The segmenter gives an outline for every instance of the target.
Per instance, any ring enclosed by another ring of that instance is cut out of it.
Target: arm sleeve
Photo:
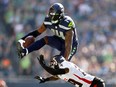
[[[26,37],[31,36],[35,37],[35,38],[39,35],[41,34],[36,30],[33,31],[29,33],[20,39],[23,39],[23,41]]]
[[[43,68],[49,73],[53,75],[58,75],[67,73],[65,72],[65,68],[63,69],[54,69],[42,63],[40,63]]]

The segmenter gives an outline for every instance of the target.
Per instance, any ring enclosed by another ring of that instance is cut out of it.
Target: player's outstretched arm
[[[35,37],[35,38],[46,30],[45,26],[44,25],[43,23],[39,28],[33,31],[32,31],[20,39],[23,39],[23,41],[26,37],[31,36]]]
[[[20,39],[18,40],[17,45],[17,50],[19,58],[23,58],[26,54],[25,52],[22,52],[25,47],[23,45],[25,42],[26,37],[31,36],[33,36],[35,38],[45,31],[46,29],[43,23],[41,26],[41,27],[29,33]],[[27,41],[27,43],[28,43],[28,42]]]
[[[55,81],[59,79],[59,77],[57,76],[52,76],[45,78],[44,78],[40,76],[35,76],[34,78],[40,81],[39,83],[44,83],[48,81]]]
[[[65,50],[64,57],[67,61],[70,54],[72,49],[71,50],[72,44],[73,32],[71,28],[70,30],[66,32],[65,37]]]
[[[35,38],[46,30],[46,29],[43,23],[41,26],[41,27],[29,33],[20,39],[19,38],[18,43],[22,46],[20,47],[24,48],[23,45],[24,42],[25,44],[25,38],[29,36],[33,36]],[[20,49],[19,48],[19,50],[20,50]]]
[[[41,66],[49,73],[53,75],[59,75],[64,74],[69,72],[69,69],[68,68],[60,69],[54,69],[46,65],[44,59],[43,55],[39,55],[41,56],[36,58],[38,59]]]

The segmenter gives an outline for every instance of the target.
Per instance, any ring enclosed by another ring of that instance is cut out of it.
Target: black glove
[[[38,60],[41,65],[45,65],[44,55],[43,57],[43,55],[39,55],[41,56],[37,57]]]
[[[34,78],[40,81],[39,83],[43,83],[46,82],[45,78],[44,78],[40,76],[35,76]]]

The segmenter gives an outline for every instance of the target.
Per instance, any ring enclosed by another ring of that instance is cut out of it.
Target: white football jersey
[[[59,66],[61,68],[69,68],[69,72],[65,74],[61,75],[58,75],[59,78],[66,81],[71,83],[75,85],[77,87],[90,87],[90,86],[92,82],[95,77],[96,76],[93,76],[89,74],[88,74],[81,69],[75,64],[71,62],[67,61],[63,61]]]

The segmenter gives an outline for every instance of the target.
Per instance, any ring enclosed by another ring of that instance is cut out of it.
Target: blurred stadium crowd
[[[78,66],[87,72],[92,74],[94,75],[108,77],[110,78],[116,75],[116,1],[114,0],[0,0],[0,77],[10,77],[14,76],[15,77],[19,75],[25,75],[32,76],[36,74],[43,75],[43,76],[48,75],[40,66],[36,58],[39,54],[44,54],[46,58],[46,61],[49,61],[51,56],[57,54],[58,51],[51,48],[47,46],[44,47],[38,51],[32,53],[21,60],[19,60],[17,55],[16,48],[16,41],[27,33],[38,27],[42,24],[48,10],[51,4],[55,2],[59,2],[63,4],[65,8],[66,15],[67,15],[71,16],[74,21],[75,21],[78,33],[79,43],[78,50],[76,54],[72,59],[72,62],[76,63]],[[45,35],[47,33],[51,34],[50,31],[46,31],[41,37]]]

